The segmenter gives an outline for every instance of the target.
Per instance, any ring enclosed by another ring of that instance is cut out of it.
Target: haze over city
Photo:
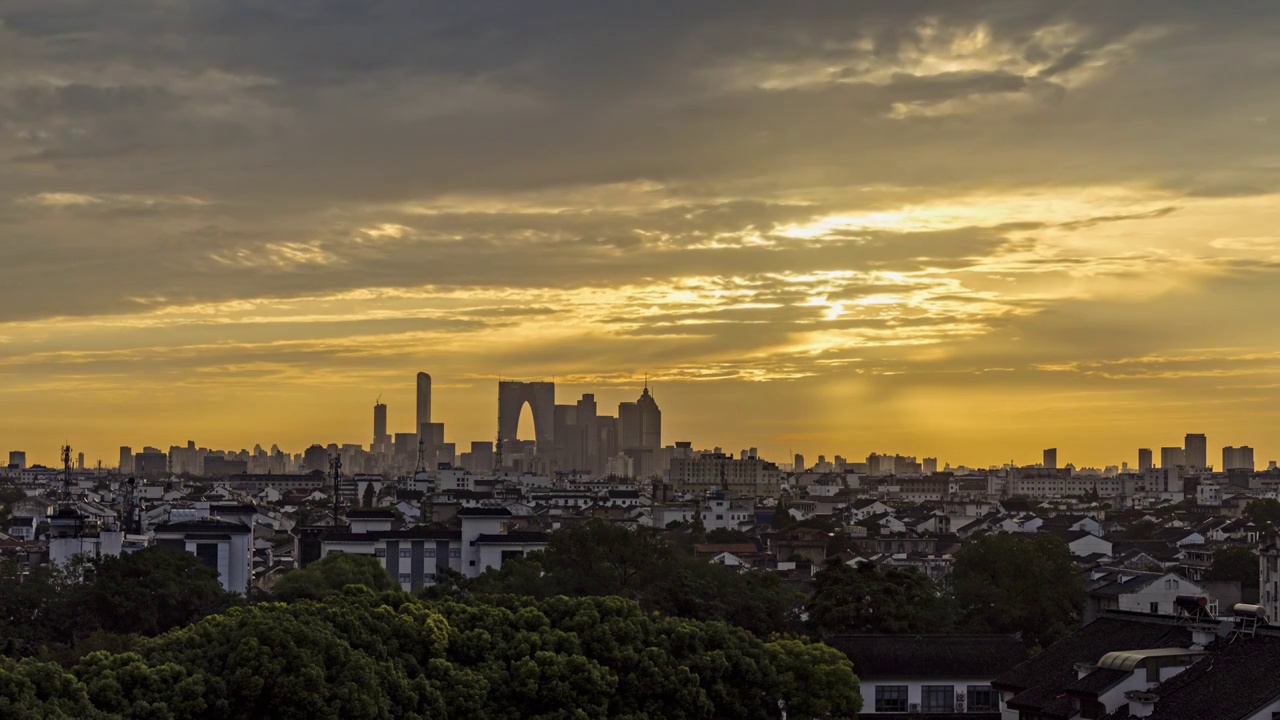
[[[554,380],[563,399],[594,391],[603,408],[636,398],[646,373],[664,412],[664,438],[789,460],[792,454],[905,452],[957,464],[1036,463],[1045,447],[1079,467],[1135,463],[1137,448],[1179,445],[1187,432],[1208,434],[1211,455],[1224,445],[1252,445],[1260,461],[1280,456],[1280,340],[1274,332],[1280,262],[1280,57],[1269,3],[1052,3],[1048,2],[734,3],[184,3],[9,0],[0,9],[0,439],[52,465],[63,442],[110,464],[121,444],[304,448],[314,442],[369,442],[369,409],[381,394],[393,431],[413,431],[413,373],[429,369],[450,443],[494,438],[497,379]]]

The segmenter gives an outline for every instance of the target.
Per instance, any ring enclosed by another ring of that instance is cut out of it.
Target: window
[[[449,548],[449,558],[461,558],[461,548]]]
[[[209,567],[217,568],[218,564],[219,550],[217,543],[197,543],[195,554],[198,559],[204,564]]]
[[[399,574],[399,580],[402,585],[409,585],[411,582],[411,575],[407,574]]]
[[[895,686],[877,685],[875,692],[875,711],[880,713],[899,712],[906,712],[908,708],[907,701],[907,686]]]
[[[967,711],[972,712],[995,712],[1000,710],[999,694],[989,686],[967,686]]]
[[[1159,602],[1151,602],[1149,609],[1151,614],[1159,614]]]
[[[375,554],[374,552],[375,557],[382,558],[386,557],[386,548],[382,547],[378,548],[375,548]]]
[[[931,686],[927,685],[921,688],[921,711],[927,713],[947,713],[954,712],[954,686],[948,685]]]
[[[436,549],[424,549],[424,558],[436,558]]]
[[[410,549],[399,549],[399,558],[406,559],[410,557]]]

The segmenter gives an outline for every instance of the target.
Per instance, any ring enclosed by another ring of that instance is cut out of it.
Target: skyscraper
[[[1189,469],[1198,470],[1207,470],[1207,440],[1205,434],[1186,434],[1184,442],[1184,456],[1185,464]]]
[[[803,454],[795,453],[793,460],[793,470],[796,472],[801,472],[806,470],[805,460]]]
[[[1043,457],[1042,466],[1046,468],[1057,468],[1057,448],[1051,448],[1043,450]]]
[[[131,447],[127,446],[121,446],[119,453],[119,472],[122,474],[128,474],[133,473],[133,455]]]
[[[1228,446],[1223,448],[1223,465],[1222,470],[1226,471],[1242,469],[1252,471],[1255,469],[1254,452],[1252,448],[1248,446],[1236,447]]]
[[[640,397],[634,403],[620,403],[618,414],[620,445],[622,450],[642,449],[657,450],[661,448],[661,412],[646,383]]]
[[[414,430],[424,442],[429,441],[429,437],[425,435],[424,426],[431,424],[431,376],[423,371],[417,374],[416,419]]]
[[[387,446],[390,442],[390,438],[387,434],[387,406],[381,402],[377,402],[374,407],[373,451],[381,453],[387,451]]]
[[[1161,468],[1186,467],[1185,451],[1184,448],[1178,447],[1161,447]]]
[[[1138,451],[1138,465],[1137,470],[1140,472],[1144,472],[1154,466],[1153,461],[1153,453],[1151,449],[1147,448],[1140,448]]]

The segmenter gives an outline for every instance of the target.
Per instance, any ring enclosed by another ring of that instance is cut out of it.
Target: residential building
[[[1039,720],[1086,718],[1169,720],[1270,720],[1280,707],[1280,635],[1271,629],[1254,629],[1249,619],[1227,618],[1225,635],[1218,636],[1219,621],[1197,624],[1170,617],[1109,613],[1038,653],[997,678],[991,684],[1002,692],[1008,718],[1035,718]]]
[[[673,458],[668,471],[668,479],[677,492],[689,492],[698,493],[716,490],[726,490],[741,496],[772,497],[778,495],[782,472],[775,464],[759,458],[736,459],[722,453],[710,453],[688,458]]]
[[[862,715],[874,718],[941,715],[979,720],[999,720],[1003,707],[1001,695],[991,684],[995,678],[1007,673],[1028,658],[1027,649],[1017,637],[1002,635],[838,635],[825,638],[824,642],[848,656],[859,679],[861,693],[864,700]]]
[[[1225,472],[1233,470],[1246,470],[1251,472],[1255,469],[1254,452],[1252,448],[1248,446],[1237,447],[1228,446],[1223,448],[1223,465],[1222,470]]]
[[[1169,572],[1149,572],[1104,566],[1098,566],[1085,573],[1086,601],[1084,621],[1088,623],[1113,610],[1171,616],[1176,615],[1175,600],[1178,596],[1197,596],[1206,595],[1204,588],[1180,574]],[[1210,598],[1212,613],[1217,611],[1216,603]]]

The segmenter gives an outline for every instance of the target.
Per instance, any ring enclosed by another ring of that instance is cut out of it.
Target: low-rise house
[[[1014,636],[996,635],[836,635],[823,640],[849,657],[859,678],[864,704],[860,717],[878,720],[900,717],[962,717],[974,720],[999,720],[1003,707],[1000,694],[991,682],[1027,659],[1028,653],[1022,642]]]
[[[1047,531],[1058,537],[1067,545],[1073,556],[1080,558],[1096,555],[1113,556],[1113,543],[1099,536],[1084,530],[1055,529]]]
[[[1061,720],[1085,718],[1168,720],[1270,720],[1280,707],[1280,636],[1273,629],[1252,630],[1239,621],[1226,621],[1229,632],[1219,637],[1212,624],[1198,626],[1167,617],[1109,613],[996,678],[992,684],[1003,693],[1009,717]]]
[[[1097,566],[1085,572],[1086,599],[1084,617],[1086,623],[1100,617],[1106,612],[1115,610],[1156,615],[1176,615],[1175,600],[1178,596],[1208,596],[1202,586],[1176,573],[1166,572],[1144,572],[1104,566]],[[1217,612],[1217,598],[1208,598],[1211,612]]]

